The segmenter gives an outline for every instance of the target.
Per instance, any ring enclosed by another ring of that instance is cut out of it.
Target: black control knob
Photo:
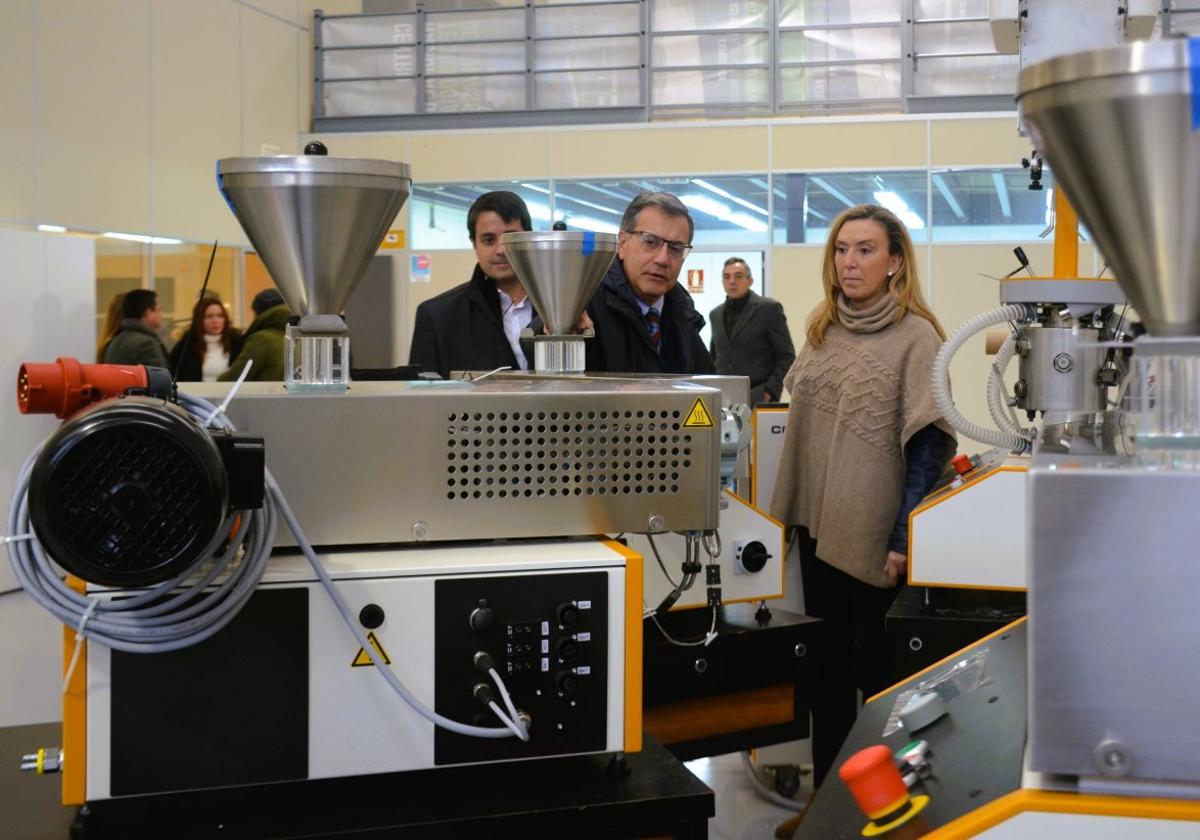
[[[480,601],[478,605],[471,612],[469,618],[469,624],[472,631],[477,632],[484,632],[490,630],[495,624],[496,619],[494,610],[488,606],[486,601]]]
[[[751,541],[744,546],[740,555],[740,563],[747,573],[756,573],[762,571],[771,556],[762,542],[756,541]]]
[[[385,614],[382,608],[378,605],[372,603],[365,606],[360,610],[359,616],[359,620],[363,627],[373,630],[381,626],[384,621]]]
[[[327,148],[322,142],[313,140],[306,144],[303,151],[305,155],[315,155],[324,156],[328,154]]]
[[[556,614],[558,623],[563,627],[570,627],[578,624],[580,617],[580,612],[578,606],[573,602],[564,602],[557,607]]]
[[[572,638],[564,638],[559,640],[556,646],[559,658],[563,661],[569,661],[575,659],[579,653],[579,645],[578,641]]]
[[[558,673],[555,680],[557,689],[560,695],[567,695],[572,694],[578,689],[579,679],[575,673],[568,671],[563,671]]]

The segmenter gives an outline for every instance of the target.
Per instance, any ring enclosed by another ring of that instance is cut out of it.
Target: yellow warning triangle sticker
[[[367,637],[368,641],[382,659],[384,664],[391,665],[391,659],[381,645],[373,632],[369,632]],[[374,666],[374,662],[368,654],[365,649],[360,647],[358,652],[351,664],[352,667]]]
[[[683,423],[683,427],[696,428],[696,427],[709,428],[713,427],[714,423],[712,418],[701,399],[697,398],[689,411],[688,415]]]

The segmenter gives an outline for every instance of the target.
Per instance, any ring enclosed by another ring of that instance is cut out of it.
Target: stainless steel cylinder
[[[1097,329],[1031,326],[1023,329],[1018,340],[1019,378],[1014,389],[1017,406],[1028,411],[1045,412],[1084,412],[1105,410],[1107,403],[1107,388],[1097,383],[1097,373],[1104,366],[1106,350],[1099,346],[1100,336]]]

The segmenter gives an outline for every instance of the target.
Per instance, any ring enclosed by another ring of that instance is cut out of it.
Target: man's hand
[[[884,566],[884,570],[893,586],[904,577],[906,572],[907,560],[906,555],[895,551],[889,551],[886,558]]]

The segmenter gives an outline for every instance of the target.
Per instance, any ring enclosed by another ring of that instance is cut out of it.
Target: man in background
[[[284,377],[285,357],[284,347],[286,327],[291,313],[276,288],[268,288],[258,293],[251,302],[255,317],[245,334],[241,351],[231,363],[229,369],[218,376],[218,381],[233,381],[238,379],[247,363],[252,365],[246,381],[282,381]]]
[[[710,348],[717,374],[749,376],[751,385],[750,406],[762,402],[777,402],[782,396],[783,380],[796,356],[783,308],[777,301],[760,296],[751,290],[753,279],[749,265],[738,256],[725,261],[722,278],[727,297],[725,302],[714,308],[710,314],[712,337]]]
[[[163,313],[154,290],[137,289],[127,292],[121,305],[123,317],[118,330],[105,346],[102,359],[104,363],[128,365],[143,365],[168,368],[167,353],[157,333],[163,323]]]
[[[532,230],[531,217],[523,199],[508,190],[484,193],[469,208],[466,227],[478,262],[470,280],[420,304],[417,309],[409,362],[423,372],[434,372],[447,379],[454,370],[490,371],[498,368],[529,369],[529,361],[519,337],[534,317],[533,305],[504,254],[500,240],[505,232]]]
[[[695,309],[690,293],[677,282],[683,263],[692,248],[693,222],[685,205],[675,196],[664,192],[642,192],[633,199],[625,211],[618,236],[618,253],[586,310],[596,335],[585,342],[587,371],[635,373],[714,373],[712,361],[699,335],[705,320]]]

